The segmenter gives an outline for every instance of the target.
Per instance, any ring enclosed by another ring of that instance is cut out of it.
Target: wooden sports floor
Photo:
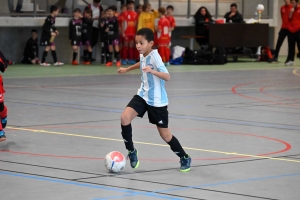
[[[222,66],[168,66],[172,80],[166,83],[169,100],[169,126],[171,131],[179,140],[193,160],[191,171],[187,173],[179,172],[179,160],[164,141],[160,137],[155,127],[149,123],[147,117],[135,119],[132,124],[135,147],[139,150],[140,168],[132,170],[128,162],[124,170],[117,174],[109,173],[104,166],[104,156],[111,151],[119,151],[127,155],[121,135],[120,122],[120,115],[140,85],[140,76],[138,71],[118,76],[116,67],[109,68],[97,65],[79,66],[48,67],[17,65],[10,66],[3,75],[6,92],[4,101],[9,110],[6,132],[7,140],[0,143],[0,200],[98,200],[102,199],[141,200],[169,199],[204,200],[296,200],[300,198],[300,63],[297,59],[294,67],[285,67],[282,61],[276,65],[250,61],[230,63]]]

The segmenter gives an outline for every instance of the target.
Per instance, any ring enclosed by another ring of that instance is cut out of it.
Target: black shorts
[[[148,105],[144,99],[137,95],[135,95],[132,99],[127,106],[133,108],[138,114],[138,116],[142,118],[146,112],[147,110],[148,114],[149,122],[156,125],[161,128],[168,128],[168,113],[167,106],[159,107],[155,107]]]
[[[82,41],[78,39],[79,40],[71,40],[71,46],[81,46],[82,45]]]

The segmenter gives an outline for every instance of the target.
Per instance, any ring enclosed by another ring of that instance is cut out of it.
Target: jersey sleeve
[[[141,13],[138,18],[138,23],[137,30],[141,30],[139,29],[143,28],[143,15],[144,17],[143,13]]]
[[[51,19],[50,17],[47,17],[45,20],[42,30],[43,28],[43,31],[49,33],[50,35],[51,31],[50,31],[52,26]]]
[[[154,56],[154,62],[156,66],[158,72],[162,72],[166,73],[170,74],[169,73],[162,60],[159,54],[157,52]]]
[[[154,20],[155,18],[159,18],[159,14],[158,10],[153,10],[153,14],[152,12],[153,16]]]

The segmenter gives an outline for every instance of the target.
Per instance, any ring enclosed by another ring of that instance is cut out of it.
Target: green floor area
[[[24,65],[18,64],[9,66],[3,75],[4,78],[15,78],[38,77],[49,77],[72,76],[78,76],[101,75],[110,75],[117,74],[117,66],[107,67],[96,63],[91,65],[83,65],[73,66],[69,64],[62,66],[53,66],[45,67],[37,65]],[[237,62],[230,62],[224,65],[172,65],[168,66],[169,72],[195,72],[204,71],[227,70],[242,70],[271,69],[275,69],[288,68],[284,66],[284,57],[282,57],[279,63],[274,64],[270,64],[265,62],[257,62],[253,59],[242,60]],[[299,68],[300,63],[297,59],[293,68]],[[133,74],[140,73],[139,70],[129,72]],[[124,67],[129,67],[127,66],[121,66]]]

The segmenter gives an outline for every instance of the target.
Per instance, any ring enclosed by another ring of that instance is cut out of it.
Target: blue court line
[[[83,187],[98,189],[106,190],[111,191],[125,193],[130,193],[125,195],[125,196],[132,195],[136,196],[138,195],[154,197],[164,199],[178,200],[182,200],[182,199],[171,197],[170,197],[166,195],[165,196],[157,194],[150,192],[137,192],[133,190],[127,189],[120,189],[112,187],[97,185],[92,185],[94,184],[76,182],[63,180],[49,178],[36,176],[32,175],[26,175],[18,173],[15,173],[0,171],[0,175],[7,175],[11,176],[37,180],[50,182],[55,183],[59,183],[63,184],[72,185]]]
[[[300,173],[295,173],[297,174],[286,174],[274,176],[269,176],[257,178],[244,179],[231,181],[214,183],[208,184],[204,184],[196,186],[191,186],[183,187],[173,188],[166,190],[161,190],[153,191],[153,193],[161,192],[165,193],[168,192],[177,191],[181,191],[191,189],[198,189],[212,187],[224,185],[229,185],[239,183],[245,183],[249,182],[266,180],[271,179],[276,179],[286,177],[300,176]],[[139,192],[136,192],[138,193],[119,196],[112,196],[100,199],[113,199],[127,197],[130,195],[130,196],[134,196],[139,195]],[[95,200],[101,200],[99,199],[92,199]],[[189,173],[191,173],[190,171]]]
[[[245,121],[230,119],[223,119],[207,117],[199,117],[195,116],[183,115],[169,114],[170,119],[171,118],[180,119],[186,119],[200,121],[204,121],[222,123],[226,123],[240,125],[246,125],[259,127],[280,129],[295,130],[300,131],[300,126],[288,125],[284,125],[268,123]],[[68,108],[72,108],[76,109],[80,108],[88,110],[98,111],[116,113],[122,113],[124,109],[116,109],[110,108],[96,107],[84,106],[76,105],[72,105],[65,103],[33,103],[30,105],[42,106],[63,107]]]

